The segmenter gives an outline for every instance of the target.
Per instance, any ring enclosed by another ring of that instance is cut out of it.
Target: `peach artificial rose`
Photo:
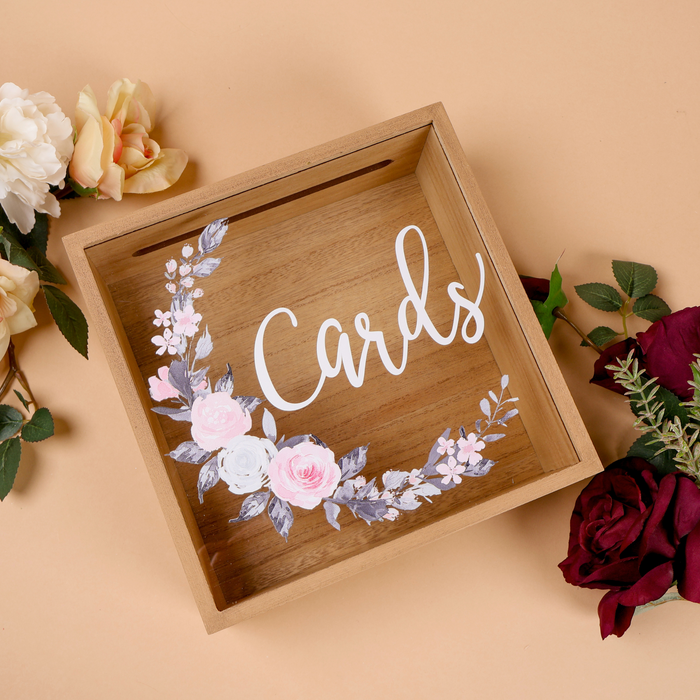
[[[0,259],[0,357],[4,356],[7,350],[11,336],[29,329],[37,325],[34,315],[33,301],[39,289],[39,279],[36,271],[31,271],[19,266],[10,263],[4,259]]]
[[[139,81],[135,84],[125,79],[114,82],[109,90],[105,116],[99,113],[96,97],[88,84],[80,93],[75,114],[77,137],[69,171],[70,177],[84,189],[96,189],[99,197],[121,200],[123,193],[150,193],[166,189],[178,180],[188,161],[187,155],[180,149],[161,148],[149,135],[155,124],[155,100],[148,85]]]

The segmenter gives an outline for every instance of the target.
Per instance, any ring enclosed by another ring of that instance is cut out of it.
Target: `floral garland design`
[[[505,437],[504,433],[488,431],[504,426],[519,413],[517,409],[508,406],[519,399],[504,397],[508,376],[501,377],[499,396],[492,391],[479,404],[485,417],[476,421],[473,433],[460,426],[458,439],[451,439],[449,428],[435,441],[424,467],[410,471],[391,470],[368,481],[361,473],[366,464],[369,445],[359,446],[337,460],[331,448],[312,433],[278,439],[274,416],[264,408],[261,424],[264,437],[251,436],[252,414],[263,400],[252,396],[233,396],[234,381],[230,366],[213,388],[208,377],[209,367],[196,368],[197,363],[210,355],[214,345],[207,326],[201,331],[202,316],[194,310],[195,300],[204,296],[203,288],[195,286],[197,280],[210,276],[219,266],[222,259],[207,256],[220,246],[229,224],[222,218],[209,224],[200,235],[196,255],[192,244],[183,246],[181,260],[169,259],[165,265],[166,289],[172,296],[169,311],[155,310],[153,324],[163,331],[152,338],[158,356],[174,356],[169,366],[162,366],[149,381],[151,398],[157,402],[169,401],[175,405],[154,407],[153,411],[190,424],[192,440],[185,441],[167,455],[177,461],[201,466],[198,481],[198,495],[201,504],[205,494],[222,479],[234,495],[246,495],[238,516],[229,522],[244,522],[266,512],[277,532],[287,540],[294,518],[292,506],[310,510],[323,504],[328,523],[339,531],[338,516],[343,506],[367,523],[396,520],[402,511],[411,511],[463,482],[463,477],[484,477],[496,462],[481,455],[487,444]]]

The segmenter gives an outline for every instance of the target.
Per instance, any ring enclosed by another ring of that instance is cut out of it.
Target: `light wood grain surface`
[[[60,239],[72,232],[112,221],[201,186],[218,182],[434,102],[443,101],[507,251],[521,273],[546,277],[559,255],[572,315],[586,327],[606,322],[576,299],[572,285],[590,281],[612,282],[611,258],[654,263],[660,275],[659,294],[676,310],[700,300],[697,274],[700,176],[700,46],[697,40],[700,13],[695,3],[517,2],[355,2],[241,3],[127,2],[105,8],[79,0],[63,6],[41,1],[4,7],[3,80],[52,93],[71,117],[78,91],[89,82],[103,105],[110,82],[123,76],[148,81],[159,103],[159,144],[186,149],[192,162],[170,193],[126,197],[123,202],[66,201],[53,225],[49,253],[70,279],[69,294],[83,304]],[[87,363],[68,347],[38,307],[39,328],[17,339],[20,360],[38,398],[53,410],[57,437],[27,449],[15,489],[1,505],[0,650],[3,698],[43,698],[326,697],[486,698],[697,697],[698,673],[688,655],[700,639],[700,608],[686,603],[670,604],[637,618],[623,639],[599,640],[596,611],[600,593],[567,587],[556,565],[566,554],[569,517],[579,486],[572,486],[357,574],[284,606],[207,637],[107,362],[104,348],[93,338]],[[564,327],[556,328],[550,344],[603,462],[622,456],[633,436],[622,400],[588,384],[593,359]]]

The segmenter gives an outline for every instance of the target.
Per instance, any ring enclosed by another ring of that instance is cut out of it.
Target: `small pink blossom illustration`
[[[171,294],[175,294],[177,290],[177,286],[174,283],[170,282],[165,285],[166,290]]]
[[[149,378],[150,392],[152,398],[156,401],[161,401],[172,398],[177,398],[179,394],[178,390],[169,383],[168,376],[169,368],[166,366],[158,368],[157,375]]]
[[[189,258],[193,255],[194,251],[194,249],[190,244],[186,244],[182,249],[182,254],[184,258]]]
[[[163,332],[163,336],[155,336],[151,339],[153,344],[159,347],[156,352],[157,355],[163,355],[166,351],[171,355],[175,354],[180,343],[180,339],[179,335],[175,335],[168,327]]]
[[[166,262],[165,268],[166,266],[166,271],[170,274],[172,274],[176,271],[177,267],[177,262],[173,259],[171,259]]]
[[[202,318],[201,314],[195,312],[193,306],[190,304],[183,309],[174,311],[174,320],[173,329],[176,333],[190,337],[194,336],[198,329],[198,325]]]
[[[394,521],[398,518],[399,514],[398,510],[394,508],[389,508],[387,512],[387,513],[382,516],[384,520]]]
[[[181,284],[186,288],[190,288],[193,286],[194,282],[194,278],[190,277],[186,277],[182,279],[181,280]]]
[[[442,437],[438,438],[439,447],[437,449],[437,453],[442,454],[453,455],[455,450],[454,449],[454,440],[451,439],[447,440]]]
[[[157,309],[155,312],[155,318],[153,321],[153,325],[160,327],[161,325],[165,328],[169,327],[171,322],[171,312],[169,311],[163,312]]]
[[[409,484],[414,485],[419,484],[422,480],[423,475],[421,469],[413,469],[410,473],[408,480]]]
[[[460,484],[463,480],[459,475],[465,471],[465,465],[457,462],[454,457],[449,457],[448,462],[437,466],[436,471],[444,476],[440,482],[446,485],[452,481],[456,484]]]
[[[470,466],[477,464],[481,459],[479,452],[485,448],[485,443],[477,438],[477,436],[473,433],[469,433],[466,439],[462,438],[458,440],[457,445],[460,449],[457,456],[458,459],[463,462],[468,462]]]
[[[203,296],[204,294],[204,290],[200,288],[195,288],[192,293],[194,298],[199,298]]]
[[[180,266],[179,271],[180,275],[184,277],[184,276],[189,275],[192,269],[191,265],[187,264],[184,264]]]

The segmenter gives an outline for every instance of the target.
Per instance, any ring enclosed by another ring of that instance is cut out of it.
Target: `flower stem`
[[[567,317],[560,307],[556,307],[552,313],[555,317],[564,321],[573,328],[574,331],[591,347],[599,354],[603,354],[603,350],[596,344],[575,324]]]
[[[7,352],[10,367],[0,388],[0,400],[4,397],[15,377],[28,396],[28,403],[34,406],[35,411],[38,406],[27,381],[18,364],[16,358],[14,344],[10,339]]]

